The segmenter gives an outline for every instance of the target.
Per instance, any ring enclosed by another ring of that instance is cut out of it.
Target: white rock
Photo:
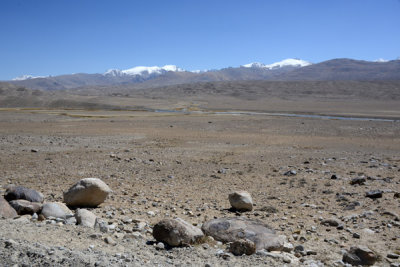
[[[232,207],[235,209],[243,211],[251,211],[253,208],[253,202],[251,196],[248,192],[244,191],[237,191],[230,194],[229,195],[229,201]]]
[[[84,209],[78,209],[75,214],[75,218],[76,218],[78,224],[87,227],[94,228],[96,221],[97,216],[88,210]]]

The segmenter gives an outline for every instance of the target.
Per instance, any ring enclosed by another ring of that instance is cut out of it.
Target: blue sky
[[[237,66],[256,61],[268,64],[288,58],[298,58],[310,61],[315,63],[334,58],[350,58],[367,60],[386,59],[395,59],[400,57],[400,0],[262,0],[168,0],[137,1],[65,0],[0,0],[0,80],[7,80],[24,74],[39,75],[55,75],[81,72],[92,73],[100,73],[112,68],[125,69],[141,65],[148,66],[172,64],[188,70],[216,69],[229,66]]]

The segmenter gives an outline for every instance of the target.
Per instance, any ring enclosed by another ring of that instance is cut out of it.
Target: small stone
[[[106,243],[110,245],[115,246],[117,244],[116,241],[115,241],[110,237],[106,237],[105,240]]]
[[[31,218],[31,220],[36,221],[34,220],[38,220],[38,216],[37,213],[34,213]]]
[[[5,248],[10,248],[15,246],[16,244],[17,246],[17,242],[12,239],[9,239],[5,241]]]
[[[374,190],[366,192],[365,196],[372,199],[381,198],[382,198],[383,194],[383,191],[379,190]]]
[[[159,250],[164,250],[165,248],[165,247],[164,243],[160,242],[158,242],[156,246],[156,249]]]
[[[229,247],[229,251],[236,256],[240,256],[244,254],[249,255],[251,255],[255,253],[256,249],[254,242],[251,241],[246,239],[241,239],[231,243]]]
[[[305,250],[304,247],[305,246],[299,245],[298,245],[294,247],[294,252],[300,252]]]
[[[142,239],[143,237],[143,235],[141,233],[137,232],[132,232],[132,233],[124,235],[124,239]]]
[[[326,220],[322,220],[321,223],[322,224],[326,226],[338,227],[339,225],[339,221],[338,221],[335,219],[324,219]]]
[[[352,237],[353,235],[353,238],[359,239],[361,237],[360,234],[355,232],[356,233],[353,233]]]
[[[102,236],[102,234],[100,233],[96,233],[92,234],[88,237],[95,239],[101,238]]]
[[[294,250],[294,247],[292,243],[285,242],[283,246],[283,247],[282,251],[290,253],[290,252]]]
[[[387,258],[392,259],[398,259],[400,256],[399,254],[393,253],[388,253],[387,256]]]
[[[155,212],[153,211],[149,211],[148,210],[147,215],[151,217],[155,217]]]
[[[353,185],[364,185],[366,181],[366,178],[364,177],[358,177],[351,179],[350,184]]]
[[[331,177],[331,179],[335,180],[338,179],[337,175],[333,174]]]
[[[286,172],[283,174],[286,176],[293,176],[297,175],[297,172],[294,170],[290,170]]]

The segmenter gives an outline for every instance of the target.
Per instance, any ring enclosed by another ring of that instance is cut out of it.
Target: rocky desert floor
[[[0,266],[7,266],[230,266],[343,266],[342,259],[343,252],[353,246],[367,246],[379,256],[375,266],[400,266],[400,259],[396,258],[400,253],[400,121],[372,121],[340,120],[259,115],[197,114],[113,111],[35,110],[7,109],[0,112],[0,192],[9,184],[21,185],[43,192],[46,201],[62,201],[63,192],[82,178],[97,177],[109,185],[114,193],[100,206],[91,211],[115,227],[114,231],[102,234],[99,230],[80,226],[34,221],[29,216],[0,220]],[[189,247],[166,249],[158,246],[151,234],[152,226],[164,217],[179,217],[197,226],[211,218],[243,216],[263,221],[283,235],[295,246],[303,246],[307,255],[296,256],[292,253],[259,253],[249,256],[236,256],[220,253],[226,249],[226,244],[211,242]],[[245,190],[252,194],[254,211],[240,213],[231,211],[227,195],[236,190]],[[373,190],[381,190],[382,198],[366,198],[366,193]],[[344,227],[326,226],[320,223],[325,219],[332,219]],[[365,183],[351,185],[354,178],[365,178]],[[138,232],[134,229],[141,221],[145,226]],[[111,237],[115,242],[105,243],[105,237]]]

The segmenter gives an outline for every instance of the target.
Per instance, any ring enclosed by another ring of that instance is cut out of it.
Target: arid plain
[[[3,220],[0,227],[0,241],[3,247],[10,238],[15,241],[13,250],[2,249],[0,253],[4,265],[29,263],[39,265],[175,265],[283,266],[325,266],[339,265],[344,251],[353,245],[366,245],[380,257],[376,266],[399,266],[399,259],[388,258],[387,253],[400,254],[399,240],[400,188],[400,109],[397,101],[384,100],[346,101],[305,99],[267,99],[241,100],[229,96],[194,98],[153,98],[96,98],[97,102],[116,104],[131,100],[130,105],[144,107],[153,111],[28,108],[4,108],[0,110],[0,144],[1,184],[3,189],[9,184],[22,185],[43,192],[46,201],[62,201],[62,193],[81,178],[98,177],[109,185],[114,193],[99,207],[92,210],[97,216],[118,227],[117,231],[93,238],[98,230],[69,225],[55,225],[28,221],[25,217],[15,220]],[[262,220],[284,236],[295,246],[302,245],[308,254],[297,257],[290,253],[276,256],[263,255],[220,257],[217,251],[227,247],[223,244],[213,243],[166,250],[157,249],[151,234],[151,227],[162,218],[177,216],[197,226],[212,218],[240,216]],[[253,211],[240,214],[229,210],[228,194],[236,190],[246,190],[252,195],[255,206]],[[295,117],[266,114],[228,114],[215,111],[240,111],[312,114],[358,117],[366,120]],[[138,237],[127,237],[130,220],[145,221],[147,229]],[[332,218],[343,224],[343,228],[321,225],[322,220]],[[366,197],[366,191],[382,190],[382,198],[373,199]],[[350,185],[351,180],[358,177],[365,178],[365,184]],[[106,244],[103,239],[107,236],[113,237],[117,245]],[[287,171],[295,171],[295,175],[287,175]],[[384,120],[369,120],[364,118],[379,118]]]

